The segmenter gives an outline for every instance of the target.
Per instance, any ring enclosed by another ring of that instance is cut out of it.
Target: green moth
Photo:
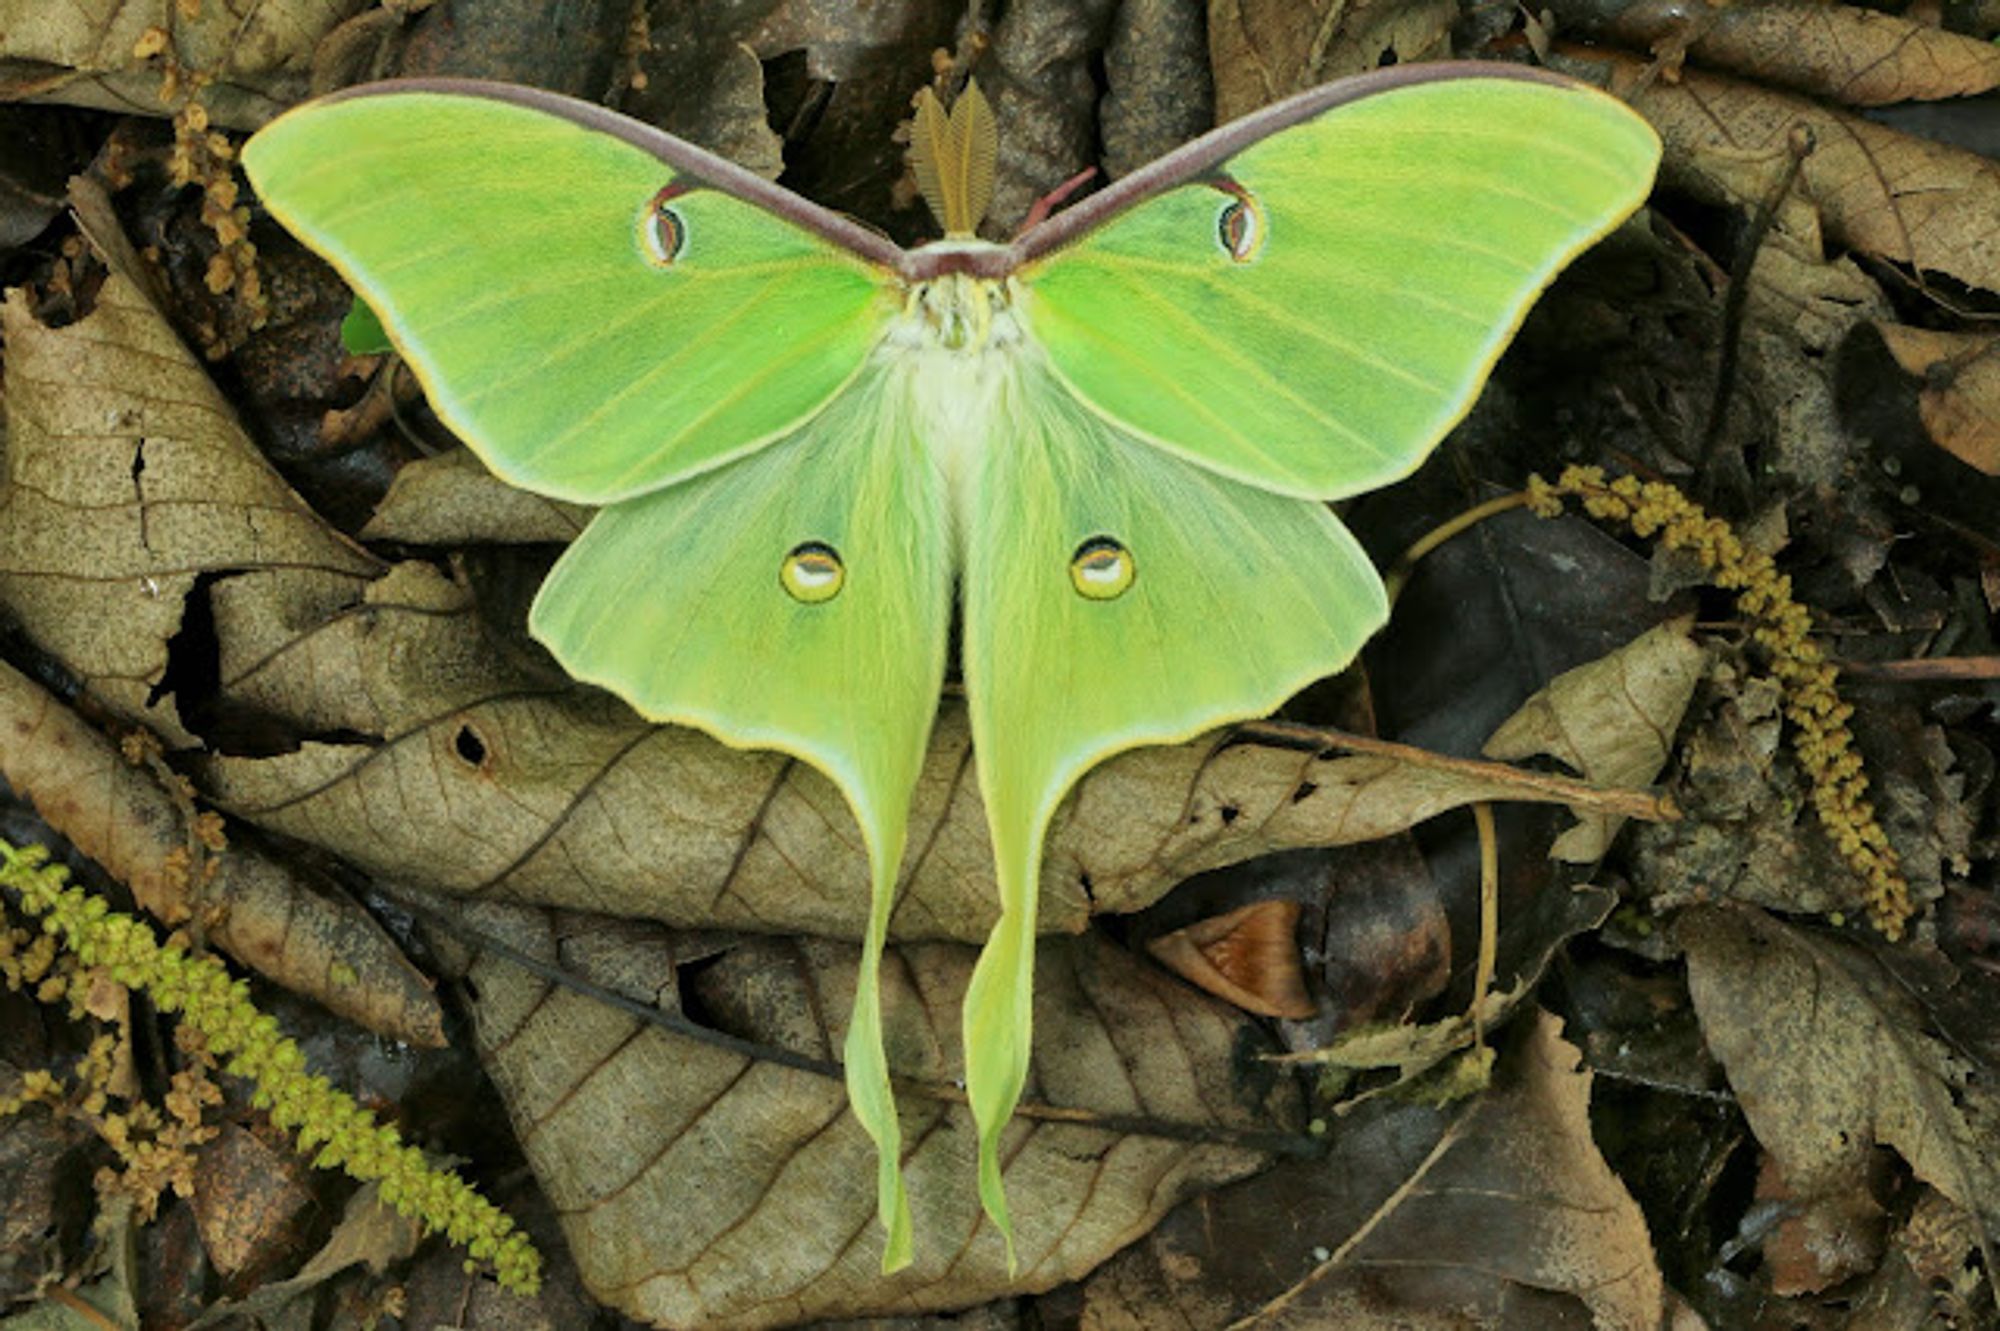
[[[365,296],[446,423],[509,483],[603,509],[556,565],[532,607],[531,631],[576,678],[611,689],[646,716],[800,757],[835,781],[853,810],[873,864],[873,897],[845,1053],[850,1102],[879,1147],[885,1271],[910,1260],[912,1238],[876,981],[906,835],[907,814],[945,674],[954,602],[963,622],[959,658],[1002,900],[962,1009],[966,1086],[978,1132],[980,1198],[1013,1252],[996,1144],[1028,1075],[1038,879],[1046,825],[1074,781],[1105,757],[1267,712],[1308,682],[1343,668],[1388,614],[1378,573],[1325,504],[1406,476],[1465,412],[1528,306],[1561,266],[1638,207],[1650,188],[1660,144],[1646,123],[1609,96],[1522,67],[1455,63],[1399,67],[1317,88],[1218,129],[999,244],[974,238],[993,178],[992,116],[973,91],[950,113],[921,102],[914,165],[947,237],[909,250],[692,145],[593,105],[526,88],[451,80],[359,87],[288,112],[250,140],[243,161],[263,202]]]

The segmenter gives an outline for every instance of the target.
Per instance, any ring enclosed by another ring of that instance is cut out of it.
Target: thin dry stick
[[[1278,720],[1244,723],[1234,732],[1242,737],[1292,748],[1334,749],[1380,757],[1465,778],[1489,781],[1514,788],[1522,801],[1566,804],[1574,809],[1657,822],[1677,821],[1681,814],[1669,795],[1642,790],[1605,787],[1573,778],[1521,769],[1508,764],[1442,755],[1418,747],[1326,727]]]
[[[1480,851],[1480,930],[1470,1014],[1475,1048],[1483,1046],[1486,1014],[1490,988],[1496,966],[1497,942],[1499,870],[1497,836],[1491,805],[1485,802],[1476,802],[1471,807],[1478,834]]]

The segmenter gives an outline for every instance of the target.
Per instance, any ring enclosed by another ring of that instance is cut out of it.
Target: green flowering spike
[[[106,901],[70,884],[64,867],[48,865],[45,847],[16,848],[0,840],[0,887],[18,893],[21,909],[88,966],[106,966],[120,983],[143,992],[162,1012],[180,1012],[227,1071],[254,1081],[253,1103],[265,1107],[273,1123],[293,1133],[297,1149],[325,1167],[338,1165],[357,1180],[378,1182],[383,1200],[431,1232],[442,1232],[480,1258],[490,1260],[501,1286],[528,1295],[539,1289],[541,1258],[513,1221],[453,1172],[433,1168],[416,1149],[323,1077],[306,1071],[303,1054],[250,999],[247,982],[235,979],[213,958],[189,956],[178,943],[160,944],[148,924],[110,909]]]

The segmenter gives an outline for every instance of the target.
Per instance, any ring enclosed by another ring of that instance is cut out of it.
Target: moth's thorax
[[[980,278],[966,273],[944,273],[905,285],[903,308],[892,321],[877,351],[926,449],[955,487],[967,483],[995,420],[999,419],[1025,365],[1039,356],[1021,317],[1022,288],[1013,278]],[[944,242],[940,245],[985,246],[976,242]]]

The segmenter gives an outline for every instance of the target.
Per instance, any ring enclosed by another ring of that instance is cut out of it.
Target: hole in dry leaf
[[[1242,813],[1239,807],[1232,805],[1223,805],[1219,811],[1219,816],[1223,826],[1232,826]]]
[[[1318,786],[1313,782],[1308,781],[1300,784],[1293,793],[1290,801],[1296,804],[1305,801],[1317,792]]]
[[[453,743],[454,750],[460,759],[475,768],[483,767],[488,756],[488,748],[475,729],[468,724],[462,724],[454,736]]]

